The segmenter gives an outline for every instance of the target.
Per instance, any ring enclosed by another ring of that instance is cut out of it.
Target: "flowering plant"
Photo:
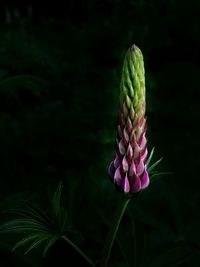
[[[69,237],[71,231],[70,227],[67,223],[68,219],[67,214],[61,203],[62,182],[60,183],[52,199],[51,206],[52,214],[47,214],[31,202],[25,202],[24,207],[15,209],[14,212],[21,216],[21,218],[12,220],[2,225],[0,229],[0,233],[12,233],[23,234],[26,236],[14,245],[13,250],[23,246],[28,246],[24,254],[26,254],[41,244],[45,243],[43,254],[45,256],[50,247],[59,239],[64,240],[83,257],[90,266],[95,266],[99,264],[102,267],[108,267],[110,255],[117,232],[122,218],[126,210],[128,204],[134,196],[142,190],[148,187],[149,183],[149,175],[160,160],[149,166],[153,155],[154,150],[153,148],[148,158],[146,131],[147,129],[145,112],[146,108],[145,83],[145,76],[143,56],[139,48],[135,44],[127,50],[122,71],[120,90],[120,107],[117,122],[117,132],[114,157],[109,166],[109,174],[115,186],[123,194],[119,195],[119,205],[113,218],[108,235],[99,260],[95,262],[88,257]]]

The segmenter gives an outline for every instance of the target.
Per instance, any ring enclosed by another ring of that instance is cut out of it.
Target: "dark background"
[[[136,210],[138,224],[145,233],[148,251],[147,266],[161,255],[168,253],[163,262],[153,266],[163,266],[169,258],[168,266],[200,266],[199,258],[200,238],[199,225],[200,221],[199,174],[200,156],[199,126],[200,118],[199,108],[200,40],[199,1],[130,0],[72,1],[47,3],[44,7],[34,1],[1,2],[0,13],[0,183],[0,195],[2,210],[6,198],[17,199],[25,196],[38,202],[41,207],[48,209],[48,200],[60,181],[64,183],[63,202],[69,213],[70,221],[79,234],[76,241],[94,259],[98,257],[119,194],[109,180],[107,172],[108,164],[112,158],[116,127],[115,122],[119,104],[118,100],[121,71],[125,50],[134,43],[139,46],[144,55],[146,74],[148,132],[149,151],[155,145],[155,160],[162,156],[163,160],[159,167],[162,172],[171,171],[172,175],[166,175],[156,179],[146,191],[133,201],[129,211]],[[43,260],[39,250],[23,257],[23,251],[9,252],[18,238],[5,236],[0,238],[0,266],[7,266],[86,266],[72,249],[62,242],[57,242]],[[16,75],[31,75],[40,80],[27,81],[24,76],[8,85],[3,84],[4,79]],[[115,243],[112,258],[114,262],[123,260]],[[122,235],[129,235],[125,217],[121,227]],[[185,247],[189,249],[188,256],[174,264],[184,252]],[[138,236],[138,248],[142,237]],[[5,220],[3,211],[0,219]]]

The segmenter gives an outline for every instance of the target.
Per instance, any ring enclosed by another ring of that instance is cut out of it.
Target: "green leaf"
[[[46,245],[45,245],[43,253],[43,257],[45,257],[48,251],[52,246],[60,237],[59,236],[55,236],[53,237],[47,241]]]
[[[150,174],[152,170],[161,162],[163,158],[161,158],[158,160],[149,167],[148,166],[148,171]]]
[[[151,161],[154,154],[155,147],[153,147],[148,158],[147,163],[147,169]]]
[[[60,211],[61,205],[61,196],[63,187],[62,182],[60,182],[55,192],[53,197],[52,204],[53,211],[56,217],[57,217]]]
[[[27,254],[32,250],[38,246],[47,239],[47,236],[42,236],[44,237],[40,236],[39,235],[38,239],[35,239],[35,240],[28,248],[25,252],[24,254],[26,255]]]
[[[63,185],[60,183],[54,194],[52,201],[51,212],[50,216],[46,214],[43,210],[28,201],[23,201],[23,207],[19,207],[14,209],[8,209],[9,213],[12,212],[17,215],[21,217],[7,222],[0,226],[0,234],[6,233],[21,234],[26,234],[21,240],[17,242],[13,248],[13,250],[23,246],[29,245],[25,253],[26,254],[46,241],[44,248],[43,255],[45,256],[50,247],[61,237],[66,229],[68,230],[67,225],[67,214],[65,209],[61,205],[61,196]]]
[[[39,234],[32,234],[28,236],[27,236],[24,238],[23,238],[15,244],[16,245],[12,248],[12,252],[13,251],[18,248],[25,245],[34,239],[36,239],[41,235]]]

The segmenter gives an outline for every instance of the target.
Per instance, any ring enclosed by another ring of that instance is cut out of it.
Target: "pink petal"
[[[136,167],[136,172],[138,176],[139,174],[139,176],[144,172],[144,168],[145,169],[143,160],[140,158],[139,161],[138,165]]]
[[[141,149],[143,149],[145,147],[146,143],[145,131],[141,136],[138,143]]]
[[[130,118],[128,117],[126,128],[127,133],[130,134],[133,127],[132,128],[132,124]]]
[[[122,111],[125,116],[126,118],[128,114],[128,110],[126,106],[126,105],[125,101],[122,106]]]
[[[135,148],[136,144],[136,137],[134,131],[134,129],[131,134],[130,141],[132,148]]]
[[[122,161],[122,165],[124,173],[125,172],[127,172],[129,167],[126,157],[125,155]]]
[[[143,128],[143,132],[147,131],[146,130],[146,119],[143,117],[141,121],[141,127]]]
[[[133,160],[129,170],[129,176],[132,176],[136,174],[136,170],[134,161]]]
[[[125,148],[123,142],[123,140],[121,139],[118,146],[119,147],[119,151],[121,155],[124,155],[125,153]]]
[[[147,156],[148,150],[147,152],[147,148],[146,146],[143,150],[143,151],[140,152],[140,153],[141,158],[144,162]]]
[[[143,189],[147,187],[148,187],[149,183],[149,176],[147,170],[146,172],[146,168],[143,174],[143,175],[140,180],[141,180],[141,188]]]
[[[129,140],[129,136],[125,128],[124,127],[123,134],[123,135],[127,143]]]
[[[120,167],[118,167],[115,172],[114,176],[114,180],[117,185],[121,185],[122,179],[122,177]]]
[[[118,125],[118,132],[119,138],[122,138],[122,131],[120,125]]]
[[[132,160],[133,154],[133,150],[130,144],[128,145],[127,154],[127,159],[130,166]]]
[[[119,123],[121,128],[124,128],[125,124],[125,121],[123,113],[122,112],[119,116]]]
[[[139,141],[141,136],[143,131],[141,130],[144,130],[140,127],[137,127],[136,134],[136,139],[138,143]]]
[[[140,153],[140,148],[136,142],[136,144],[134,150],[134,159],[137,159],[139,157]]]
[[[133,177],[133,186],[132,184],[133,188],[132,186],[133,192],[134,193],[136,193],[140,191],[141,189],[141,183],[140,178],[136,175],[134,176]]]
[[[124,192],[127,193],[130,191],[130,186],[129,181],[127,175],[128,174],[126,174],[124,182]]]
[[[113,179],[115,170],[114,165],[114,161],[112,161],[109,166],[108,168],[108,172],[111,177],[112,177]]]

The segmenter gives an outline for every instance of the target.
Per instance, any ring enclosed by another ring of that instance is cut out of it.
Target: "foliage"
[[[61,236],[68,231],[70,227],[67,227],[67,215],[66,210],[62,207],[61,202],[62,183],[60,183],[52,199],[51,208],[51,217],[38,207],[32,203],[27,201],[25,202],[23,207],[14,209],[10,209],[9,212],[13,212],[16,216],[20,216],[20,218],[12,220],[4,224],[0,228],[0,234],[22,234],[26,236],[16,243],[12,250],[14,250],[20,247],[24,246],[28,247],[25,252],[25,255],[33,249],[37,247],[42,243],[46,243],[45,244],[43,252],[43,256],[45,256],[50,247],[59,239],[63,237]]]

